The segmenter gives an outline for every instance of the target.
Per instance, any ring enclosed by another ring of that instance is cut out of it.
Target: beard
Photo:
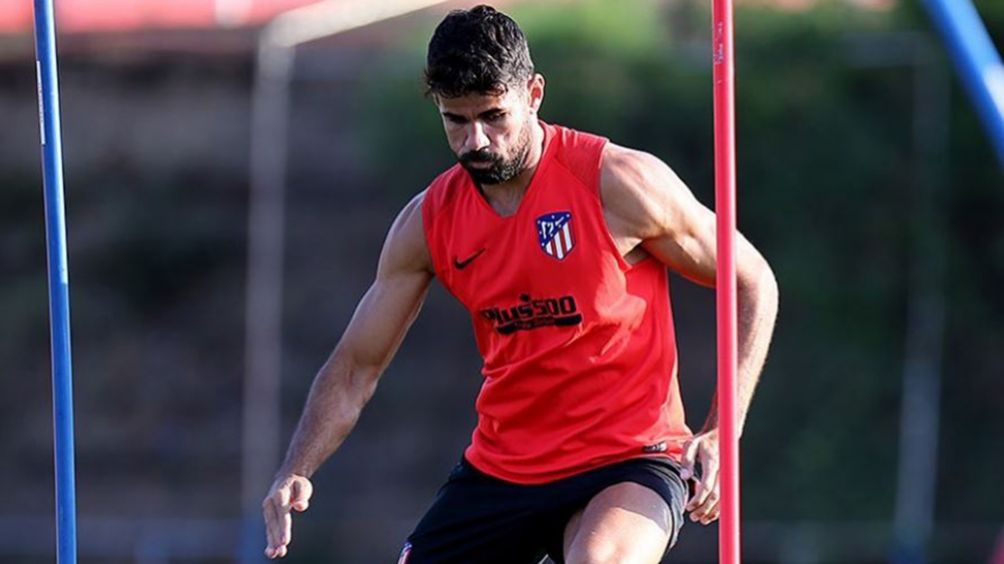
[[[525,169],[530,150],[530,129],[527,125],[519,134],[516,147],[513,156],[509,159],[485,149],[465,153],[458,158],[460,163],[478,185],[493,185],[503,183],[513,179]],[[481,164],[490,162],[490,166],[483,168],[476,168],[471,165],[474,163]]]

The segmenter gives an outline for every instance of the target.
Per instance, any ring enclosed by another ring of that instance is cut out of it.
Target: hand
[[[719,476],[719,437],[716,429],[693,436],[683,447],[683,470],[681,476],[685,481],[695,477],[695,463],[699,462],[701,466],[701,474],[697,479],[697,485],[694,493],[686,507],[692,521],[707,525],[718,519],[720,512],[719,501],[720,497]]]
[[[302,512],[308,508],[310,498],[312,494],[312,485],[309,479],[303,476],[295,474],[285,474],[278,477],[272,486],[262,505],[268,544],[264,554],[270,559],[281,558],[287,554],[291,536],[292,521],[291,510]]]

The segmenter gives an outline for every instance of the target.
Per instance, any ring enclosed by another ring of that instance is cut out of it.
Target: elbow
[[[363,361],[343,348],[338,347],[323,368],[319,378],[325,380],[323,387],[332,390],[337,394],[340,411],[356,417],[371,398],[375,392],[381,371],[379,366]]]
[[[375,393],[381,372],[378,366],[359,366],[349,374],[349,382],[348,389],[352,391],[354,397],[360,411],[370,400]]]
[[[363,359],[355,358],[351,363],[345,374],[345,389],[348,396],[352,398],[359,411],[368,403],[374,394],[384,367],[375,362],[367,362]]]
[[[775,274],[768,264],[764,260],[762,271],[760,277],[760,283],[763,292],[770,296],[775,304],[777,303],[779,296],[779,286]]]
[[[776,310],[779,297],[779,287],[775,274],[765,259],[758,257],[758,259],[752,267],[741,273],[737,282],[739,292],[745,299],[744,301],[761,304],[772,310]]]

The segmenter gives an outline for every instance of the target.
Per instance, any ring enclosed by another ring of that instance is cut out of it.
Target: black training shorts
[[[455,466],[431,507],[409,537],[401,554],[400,563],[413,564],[537,564],[548,555],[558,564],[563,563],[563,534],[569,519],[605,488],[622,482],[634,482],[654,490],[667,502],[673,520],[669,546],[674,544],[683,520],[688,491],[675,463],[665,458],[638,458],[603,467],[550,483],[539,485],[521,485],[503,481],[480,472],[464,459]]]

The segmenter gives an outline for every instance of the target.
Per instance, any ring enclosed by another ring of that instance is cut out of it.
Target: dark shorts
[[[674,544],[682,522],[688,491],[675,463],[665,458],[638,458],[603,467],[544,485],[522,485],[510,483],[484,474],[462,459],[452,471],[431,507],[409,537],[400,560],[409,564],[537,564],[547,555],[559,564],[563,562],[563,534],[569,519],[605,488],[622,482],[634,482],[654,490],[667,502],[673,520],[669,546]]]

